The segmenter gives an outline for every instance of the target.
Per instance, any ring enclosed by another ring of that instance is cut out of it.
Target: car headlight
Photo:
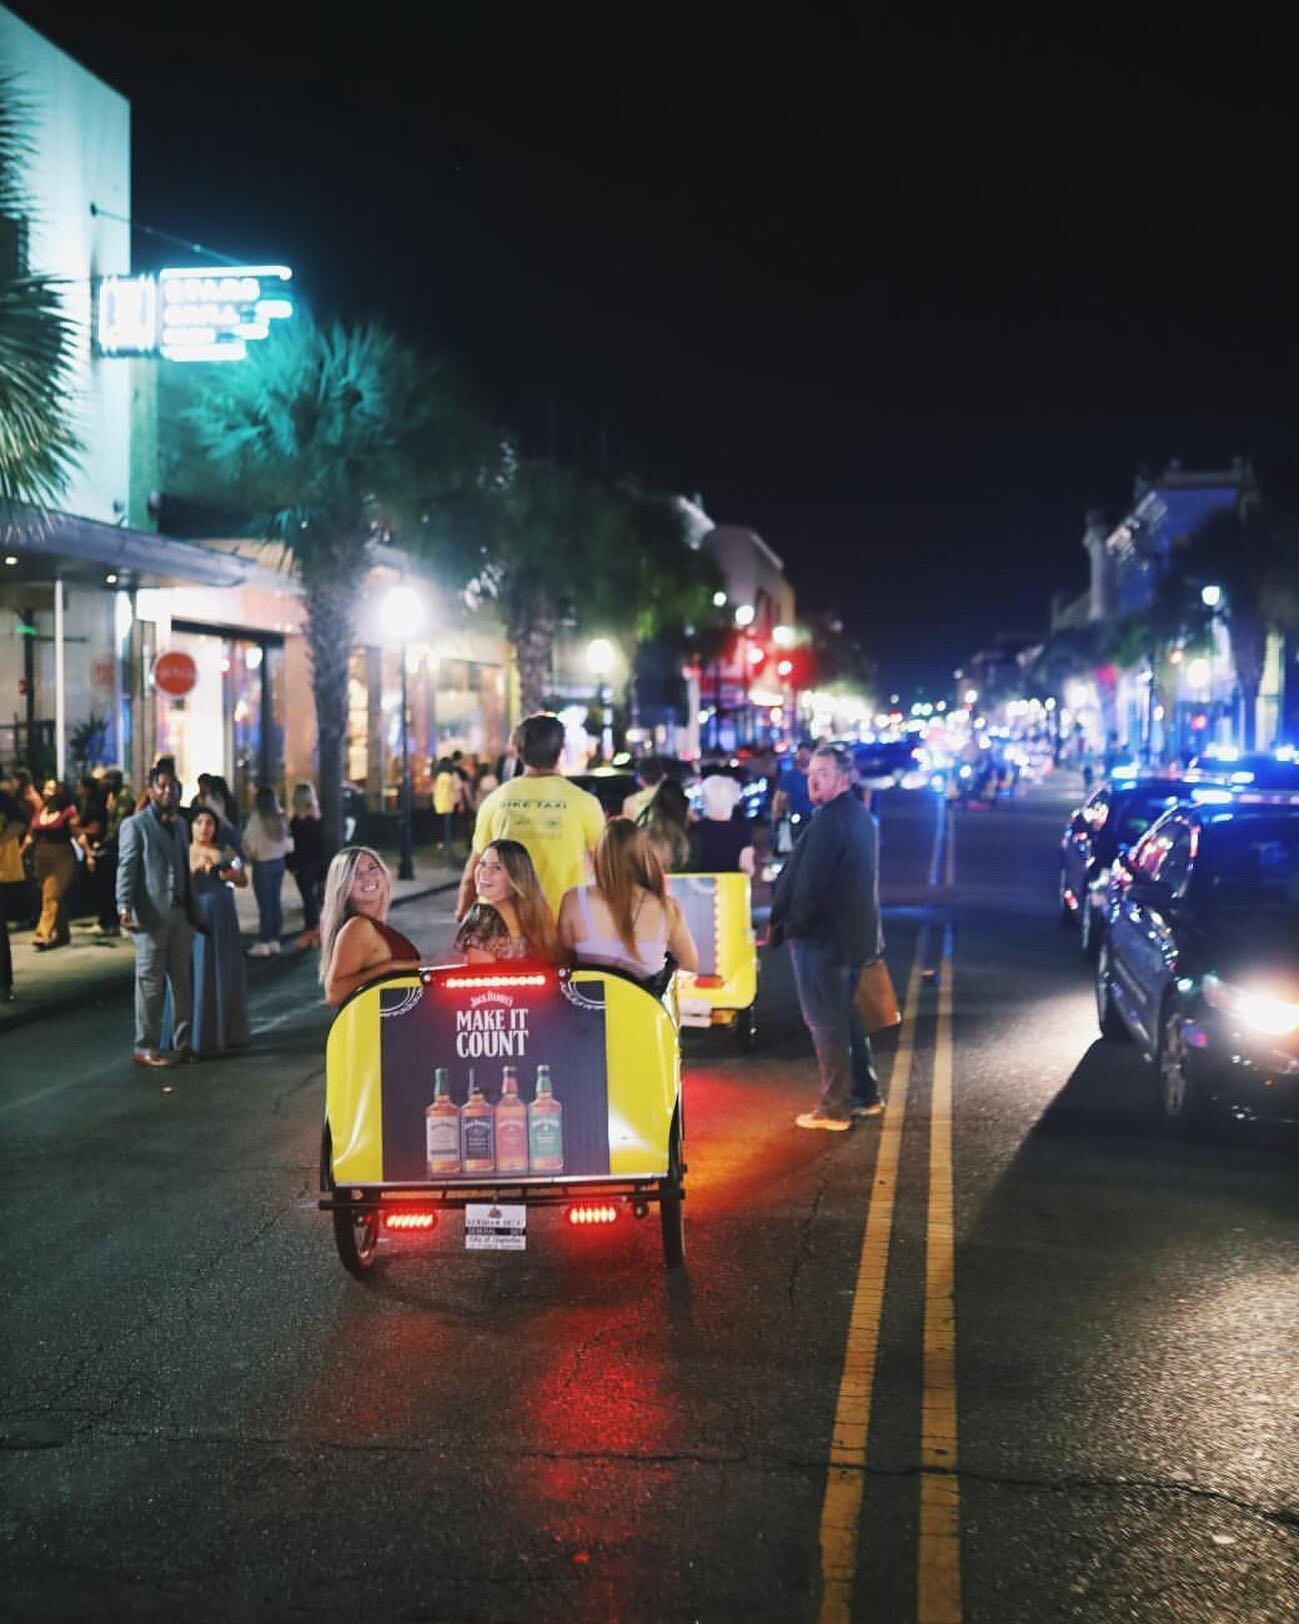
[[[1285,1037],[1299,1029],[1299,1003],[1287,1001],[1273,995],[1231,985],[1210,974],[1205,977],[1202,984],[1204,996],[1210,1006],[1230,1014],[1248,1027],[1267,1036]]]

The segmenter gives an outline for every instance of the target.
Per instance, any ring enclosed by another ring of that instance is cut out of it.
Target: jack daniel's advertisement
[[[575,986],[550,976],[473,976],[452,972],[419,989],[384,989],[380,997],[384,1182],[475,1181],[530,1177],[587,1177],[609,1173],[609,1141],[603,985],[594,981]]]

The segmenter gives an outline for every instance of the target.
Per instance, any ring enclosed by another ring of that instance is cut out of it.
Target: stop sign
[[[178,650],[168,650],[159,654],[154,661],[152,675],[153,685],[161,692],[175,698],[184,697],[195,687],[198,675],[196,662],[190,654]]]

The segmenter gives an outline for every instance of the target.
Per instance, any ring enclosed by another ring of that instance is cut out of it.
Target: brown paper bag
[[[881,958],[865,965],[860,974],[854,997],[855,1006],[868,1036],[901,1024],[901,1015],[892,981],[885,960]]]

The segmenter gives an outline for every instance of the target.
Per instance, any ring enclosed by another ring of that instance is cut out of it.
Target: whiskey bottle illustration
[[[450,1097],[449,1076],[447,1068],[435,1068],[435,1089],[433,1101],[426,1110],[426,1162],[429,1176],[459,1173],[461,1169],[460,1110]]]
[[[502,1095],[495,1108],[495,1137],[496,1171],[500,1173],[518,1172],[525,1173],[529,1170],[528,1110],[518,1093],[517,1067],[505,1066],[503,1070]]]
[[[527,1108],[529,1157],[532,1172],[558,1173],[563,1171],[564,1163],[562,1118],[562,1105],[553,1095],[549,1066],[541,1063],[537,1069],[535,1100]]]
[[[494,1110],[484,1096],[475,1078],[474,1070],[470,1067],[468,1099],[460,1111],[460,1145],[463,1173],[491,1173],[495,1167]]]

